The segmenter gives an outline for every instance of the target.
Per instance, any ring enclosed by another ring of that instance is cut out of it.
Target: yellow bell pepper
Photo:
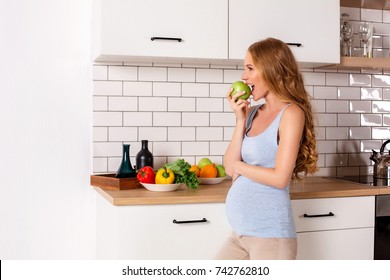
[[[160,168],[157,173],[155,179],[155,183],[158,184],[173,184],[174,182],[175,176],[172,170],[169,169],[164,166],[165,167]]]

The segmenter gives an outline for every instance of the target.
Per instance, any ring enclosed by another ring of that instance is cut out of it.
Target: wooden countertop
[[[226,196],[231,184],[231,180],[226,180],[221,183],[214,185],[200,185],[197,190],[192,190],[184,186],[173,192],[156,192],[148,191],[144,187],[128,190],[120,190],[118,191],[104,190],[98,187],[94,188],[111,203],[116,206],[135,205],[172,204],[209,203],[217,202],[221,203],[225,202]],[[308,177],[300,181],[295,181],[291,184],[290,191],[291,199],[329,198],[336,197],[369,196],[373,195],[390,194],[390,187],[379,187],[371,186],[322,177]]]

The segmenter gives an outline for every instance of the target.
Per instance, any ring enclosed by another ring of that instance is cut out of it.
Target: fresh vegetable
[[[154,184],[155,182],[155,173],[152,167],[148,166],[146,166],[140,169],[139,170],[137,174],[137,179],[142,183]]]
[[[201,181],[198,178],[195,173],[195,172],[190,171],[191,165],[183,159],[177,159],[177,160],[171,163],[169,163],[165,164],[165,167],[170,169],[171,170],[172,170],[175,175],[175,183],[185,183],[189,188],[193,189],[197,189]]]
[[[173,171],[169,168],[165,166],[163,166],[163,167],[159,169],[156,175],[155,179],[155,183],[158,184],[170,184],[174,183],[175,179],[175,175]]]

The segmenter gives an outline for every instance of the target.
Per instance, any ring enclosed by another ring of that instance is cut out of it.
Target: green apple
[[[238,98],[246,100],[250,97],[251,93],[251,90],[249,86],[242,81],[237,81],[233,83],[231,87],[233,88],[231,95],[232,96],[239,92],[246,91],[244,92],[246,93],[239,97]]]
[[[219,164],[220,165],[216,165],[217,171],[217,177],[225,177],[226,175],[225,169],[224,166]]]
[[[212,164],[212,161],[208,158],[204,158],[200,159],[198,163],[198,167],[201,169],[205,166],[209,164]]]

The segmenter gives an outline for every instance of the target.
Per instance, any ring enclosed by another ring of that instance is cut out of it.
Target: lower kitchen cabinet
[[[225,203],[217,203],[182,204],[164,205],[148,205],[114,206],[100,196],[97,196],[97,259],[136,259],[140,260],[153,259],[194,259],[213,259],[216,254],[231,232],[225,213]],[[174,219],[178,222],[187,221],[202,220],[204,217],[208,222],[184,223],[173,223]]]
[[[360,259],[369,260],[373,259],[374,245],[375,202],[375,196],[365,196],[363,197],[325,198],[317,199],[310,199],[292,200],[293,213],[298,237],[298,252],[297,259],[312,260],[323,260]]]

